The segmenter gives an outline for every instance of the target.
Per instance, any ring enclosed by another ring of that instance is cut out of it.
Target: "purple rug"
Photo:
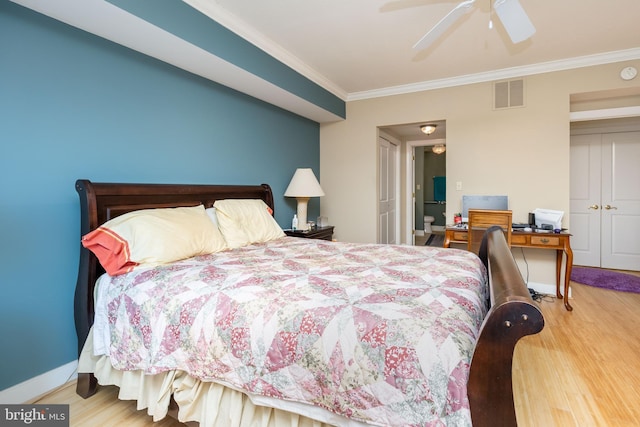
[[[640,277],[632,275],[604,269],[580,267],[573,267],[570,279],[575,282],[596,287],[626,292],[640,293]]]

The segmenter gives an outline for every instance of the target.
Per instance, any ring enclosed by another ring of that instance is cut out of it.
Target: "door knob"
[[[587,209],[591,209],[598,210],[599,206],[596,204],[594,204],[588,207],[590,208]]]
[[[617,210],[617,207],[613,206],[611,206],[607,204],[607,205],[604,206],[604,209],[609,210],[613,210],[611,209]]]

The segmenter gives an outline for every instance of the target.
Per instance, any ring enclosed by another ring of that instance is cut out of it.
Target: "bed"
[[[532,301],[500,229],[487,231],[479,257],[458,249],[330,242],[282,236],[244,243],[170,263],[137,267],[122,274],[108,275],[93,251],[81,245],[74,309],[79,359],[77,393],[86,399],[95,393],[99,383],[118,385],[121,399],[133,399],[157,420],[168,414],[204,425],[324,426],[411,425],[516,425],[511,376],[513,351],[519,338],[541,331],[545,322],[537,305]],[[90,235],[104,224],[137,212],[200,207],[208,212],[225,201],[260,201],[273,215],[274,201],[269,185],[207,185],[94,183],[88,180],[76,181],[81,211],[81,236]],[[232,241],[228,227],[223,237]]]

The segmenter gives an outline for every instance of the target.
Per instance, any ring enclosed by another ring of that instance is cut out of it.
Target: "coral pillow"
[[[265,242],[285,236],[284,232],[273,217],[271,208],[261,199],[227,199],[215,201],[214,205],[220,230],[230,248],[235,248],[247,245],[253,243],[258,243]]]
[[[218,228],[213,224],[202,205],[193,207],[150,209],[135,211],[116,217],[82,237],[82,245],[94,253],[107,273],[112,276],[126,273],[141,265],[156,265],[175,261],[202,254],[212,253],[226,249],[226,243]]]

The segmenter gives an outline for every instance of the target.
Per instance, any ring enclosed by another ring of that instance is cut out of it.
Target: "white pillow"
[[[214,205],[218,222],[219,228],[229,248],[234,248],[241,247],[249,244],[265,242],[285,236],[284,232],[273,217],[271,208],[261,199],[227,199],[215,201]]]
[[[215,207],[211,207],[206,209],[205,210],[208,216],[213,223],[216,227],[217,228],[219,228],[218,220],[217,219],[216,209]]]
[[[140,265],[156,265],[175,261],[198,255],[217,252],[227,248],[225,240],[219,230],[212,222],[205,211],[204,206],[166,208],[138,210],[116,217],[81,238],[83,246],[94,253],[107,273],[112,276],[128,272]]]

